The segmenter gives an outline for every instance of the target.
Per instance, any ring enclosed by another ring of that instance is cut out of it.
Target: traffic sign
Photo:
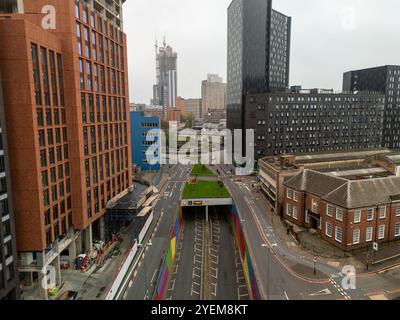
[[[374,242],[373,245],[373,249],[374,251],[378,251],[379,245],[377,242]]]

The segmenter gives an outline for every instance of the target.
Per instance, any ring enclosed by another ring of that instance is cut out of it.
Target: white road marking
[[[290,300],[285,290],[284,292],[285,296],[287,300]]]

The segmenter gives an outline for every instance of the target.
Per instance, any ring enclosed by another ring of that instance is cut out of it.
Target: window
[[[366,232],[366,242],[371,242],[373,238],[373,227],[367,227]]]
[[[41,165],[42,167],[46,167],[47,166],[47,162],[46,151],[44,150],[43,149],[40,153],[40,159]]]
[[[58,84],[60,95],[61,106],[65,106],[65,99],[64,90],[63,75],[63,71],[62,58],[61,54],[57,54],[57,58],[58,76]]]
[[[50,74],[52,91],[53,101],[53,105],[57,106],[58,104],[58,90],[57,86],[56,69],[55,56],[53,51],[49,51],[50,69]]]
[[[333,217],[333,214],[334,210],[333,206],[332,206],[328,204],[327,207],[326,213],[328,215],[326,216]]]
[[[399,217],[400,215],[400,206],[399,204],[396,208],[396,217]]]
[[[13,262],[9,264],[6,268],[6,280],[8,281],[12,281],[10,280],[14,279],[14,264]]]
[[[3,222],[2,231],[2,235],[3,239],[9,237],[11,234],[11,229],[10,220],[6,220],[8,221]]]
[[[395,226],[395,237],[399,237],[400,235],[400,223],[396,223]]]
[[[44,130],[39,130],[39,145],[40,147],[44,147],[45,145],[45,135]]]
[[[339,221],[343,221],[343,210],[339,208],[337,208],[336,211],[336,219]]]
[[[316,199],[312,199],[312,211],[316,213],[318,213],[318,203]]]
[[[374,218],[374,208],[369,208],[367,212],[367,221],[372,221]]]
[[[385,238],[385,225],[380,225],[378,231],[378,239],[381,240]]]
[[[332,224],[330,223],[326,223],[326,236],[331,237],[332,237]]]
[[[42,103],[41,90],[41,83],[39,69],[38,48],[36,44],[32,44],[31,46],[31,50],[33,67],[33,74],[34,80],[35,96],[36,104],[39,105],[43,104]]]
[[[310,221],[309,216],[307,210],[305,214],[305,219],[306,223],[310,223]]]
[[[1,201],[0,202],[0,217],[1,217],[5,216],[9,214],[9,210],[8,201],[9,200],[5,199]]]
[[[45,105],[49,106],[50,104],[50,96],[49,81],[48,62],[47,57],[47,53],[45,48],[41,47],[40,49],[41,55],[42,73],[42,77],[44,93],[45,101]]]
[[[289,189],[287,189],[287,197],[288,199],[292,199],[293,193],[293,191]]]
[[[335,230],[335,239],[336,241],[341,243],[342,241],[342,236],[343,236],[342,232],[342,228],[338,227],[336,227]]]
[[[295,206],[293,206],[293,218],[297,220],[298,220],[298,208]]]
[[[288,216],[291,216],[292,206],[289,204],[287,204],[286,212]]]
[[[361,210],[355,210],[354,215],[354,223],[360,223],[361,221]]]
[[[380,207],[379,210],[379,218],[381,219],[385,219],[386,217],[386,207]]]
[[[299,198],[299,196],[298,192],[294,191],[293,196],[293,200],[296,202],[298,202]]]
[[[80,13],[79,4],[77,0],[75,0],[75,16],[78,20],[80,16]]]
[[[360,229],[357,229],[353,230],[353,244],[355,245],[360,243]]]

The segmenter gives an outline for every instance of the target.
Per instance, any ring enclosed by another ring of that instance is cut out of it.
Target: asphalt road
[[[309,271],[313,269],[313,262],[305,260],[303,257],[297,256],[289,251],[284,251],[283,247],[275,237],[271,225],[267,222],[265,211],[268,208],[260,208],[254,200],[249,188],[242,188],[225,175],[223,175],[222,179],[229,190],[234,200],[244,227],[245,233],[261,289],[262,295],[265,299],[276,300],[304,300],[365,299],[366,297],[358,290],[345,291],[340,287],[341,279],[341,274],[337,269],[319,264],[315,267],[323,280],[316,280],[303,277],[291,269],[294,266],[305,269]],[[224,171],[222,167],[219,167],[220,171]]]
[[[166,184],[163,190],[160,191],[160,196],[154,208],[154,221],[144,241],[145,246],[149,243],[149,239],[158,220],[160,219],[159,226],[151,240],[151,244],[145,252],[144,257],[137,269],[132,280],[129,285],[125,295],[126,300],[141,300],[146,299],[146,292],[152,293],[152,286],[157,280],[156,273],[160,266],[168,248],[171,230],[175,222],[178,213],[180,196],[185,182],[190,172],[190,166],[176,165],[171,171],[171,179]]]
[[[225,207],[211,207],[209,213],[210,237],[209,235],[210,252],[207,252],[205,245],[204,233],[205,223],[205,208],[190,208],[184,210],[183,217],[183,238],[182,245],[178,251],[176,261],[176,268],[168,290],[167,299],[176,300],[197,300],[201,298],[201,293],[207,281],[210,292],[210,298],[217,300],[237,300],[239,296],[238,283],[238,269],[236,263],[235,249],[233,239],[227,217],[227,212]],[[209,280],[204,279],[203,269],[208,268]],[[209,256],[208,265],[204,265],[204,257],[206,253]],[[240,295],[245,296],[246,290],[241,289]],[[243,280],[240,284],[244,284]]]
[[[177,246],[181,246],[176,258],[176,267],[167,295],[167,299],[176,300],[192,300],[200,298],[201,264],[201,257],[195,259],[196,252],[194,251],[196,230],[198,231],[196,227],[196,213],[188,214],[184,212],[183,217],[183,241]],[[200,269],[193,270],[195,266]],[[201,250],[197,253],[201,256]],[[197,242],[201,240],[201,236]]]

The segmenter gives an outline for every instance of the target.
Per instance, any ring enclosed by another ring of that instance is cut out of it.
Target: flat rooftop
[[[278,170],[288,170],[295,169],[302,165],[317,163],[330,162],[334,162],[356,160],[360,159],[360,160],[379,155],[391,155],[394,157],[398,156],[398,160],[400,163],[400,153],[396,153],[393,156],[393,150],[385,148],[379,148],[375,149],[351,150],[317,152],[296,154],[288,154],[277,156],[266,157],[260,160],[261,161],[272,166]],[[288,157],[286,158],[294,157],[294,165],[283,166],[281,161],[281,157]]]
[[[129,192],[125,195],[119,199],[115,200],[115,204],[113,205],[107,206],[108,209],[113,210],[129,210],[136,209],[137,207],[137,203],[143,198],[144,194],[144,193],[149,187],[145,185],[138,183],[134,183],[134,188],[133,192]]]
[[[372,167],[364,166],[358,166],[360,167],[340,168],[336,170],[329,169],[315,170],[317,171],[325,173],[331,176],[345,178],[343,179],[356,181],[358,180],[373,179],[389,177],[394,175],[393,173],[381,167],[377,166]]]

